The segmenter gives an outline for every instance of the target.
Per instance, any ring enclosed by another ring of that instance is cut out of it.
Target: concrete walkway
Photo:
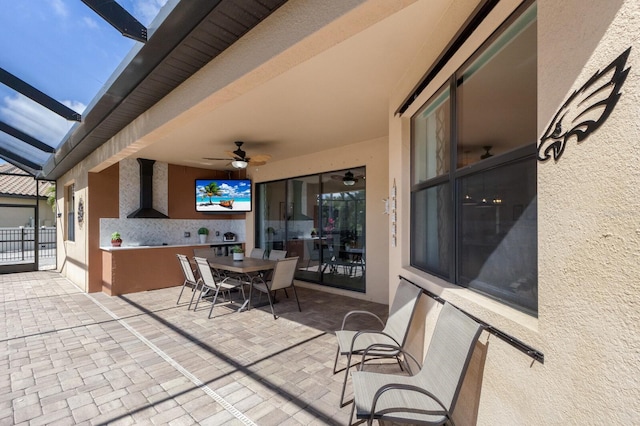
[[[387,306],[302,288],[297,289],[303,312],[298,312],[293,298],[282,298],[275,308],[280,319],[274,321],[268,306],[237,314],[230,306],[215,306],[212,319],[207,319],[209,304],[199,306],[198,312],[187,311],[189,292],[178,307],[176,303],[180,287],[113,297],[102,294],[85,294],[55,271],[0,275],[0,425],[20,424],[37,425],[107,424],[234,425],[303,425],[348,424],[351,406],[338,408],[342,374],[331,374],[336,345],[333,331],[339,328],[344,314],[351,309],[365,309],[386,316]],[[374,328],[374,324],[360,323],[357,327]]]

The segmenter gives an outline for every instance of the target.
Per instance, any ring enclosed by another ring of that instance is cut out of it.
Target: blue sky
[[[1,0],[0,8],[0,66],[43,92],[76,111],[82,113],[127,54],[137,42],[125,37],[79,0]],[[13,126],[53,146],[57,146],[72,124],[0,83],[0,119]],[[144,25],[148,27],[167,0],[116,0],[119,4]]]

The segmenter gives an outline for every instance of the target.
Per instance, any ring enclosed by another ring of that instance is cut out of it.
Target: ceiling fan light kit
[[[248,164],[246,161],[242,160],[235,160],[231,162],[231,164],[232,166],[237,169],[244,169],[246,168]]]
[[[343,184],[347,186],[353,186],[356,182],[356,181],[352,172],[351,171],[347,171],[349,172],[346,172],[344,177],[343,180]]]
[[[361,179],[365,179],[365,175],[360,173],[356,175],[349,169],[346,173],[342,174],[332,174],[331,177],[334,180],[341,182],[346,186],[352,186],[359,182]]]

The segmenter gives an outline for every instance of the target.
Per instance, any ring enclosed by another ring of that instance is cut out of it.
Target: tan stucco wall
[[[638,56],[640,27],[634,19],[640,15],[640,4],[636,1],[570,1],[538,0],[538,131],[541,136],[553,115],[570,93],[586,82],[597,70],[605,67],[629,46],[633,46],[628,64],[632,71],[623,88],[620,101],[605,125],[582,143],[570,141],[561,160],[538,163],[539,295],[539,318],[533,318],[468,290],[456,287],[409,267],[408,213],[409,209],[409,117],[519,3],[504,0],[459,53],[404,117],[390,118],[390,178],[402,183],[399,193],[400,243],[398,248],[390,250],[389,278],[402,274],[544,353],[546,363],[540,364],[495,337],[489,338],[484,368],[481,372],[482,383],[476,424],[536,425],[541,424],[636,424],[640,419],[638,404],[640,397],[640,333],[638,303],[640,299],[640,198],[639,173],[640,145],[638,115],[640,84],[634,73],[640,69]],[[389,107],[393,113],[444,46],[434,39],[434,44],[424,49],[399,86]],[[423,332],[427,335],[436,317],[426,305],[419,314],[429,312]],[[464,13],[451,10],[449,23],[454,27]],[[436,30],[446,38],[453,30],[444,24]]]
[[[80,163],[56,181],[57,191],[57,211],[62,214],[57,220],[57,264],[58,270],[83,291],[88,291],[89,276],[88,271],[88,234],[89,228],[87,220],[88,204],[88,171],[84,167],[84,163]],[[65,224],[66,209],[65,204],[65,197],[66,187],[71,184],[75,184],[75,203],[74,210],[76,214],[74,242],[66,240],[67,230]],[[81,198],[83,200],[85,212],[84,223],[78,223],[77,219],[78,205]]]
[[[274,161],[253,170],[251,177],[256,183],[362,166],[366,166],[366,269],[366,294],[350,292],[324,287],[328,291],[388,304],[388,283],[386,279],[388,272],[386,259],[389,244],[388,217],[384,212],[383,200],[389,197],[387,186],[387,157],[388,147],[386,138],[357,143],[337,149],[327,150],[308,156],[302,156],[292,160]],[[247,247],[254,247],[254,212],[247,214]],[[303,286],[312,284],[299,283]]]
[[[636,19],[640,14],[640,3],[636,1],[587,2],[575,0],[563,2],[561,9],[553,0],[543,0],[539,8],[539,133],[544,132],[554,112],[570,93],[579,88],[599,69],[604,68],[631,45],[632,49],[627,65],[632,69],[622,89],[623,94],[607,122],[590,137],[579,144],[570,140],[560,161],[538,164],[539,199],[539,289],[540,313],[539,326],[548,360],[543,385],[554,396],[553,408],[569,407],[562,419],[594,424],[599,423],[637,424],[640,420],[640,310],[640,198],[640,127],[638,123],[640,99],[640,81],[637,76],[640,69],[640,27]],[[575,23],[570,35],[550,34],[570,21]],[[551,68],[566,69],[569,75],[560,80]]]

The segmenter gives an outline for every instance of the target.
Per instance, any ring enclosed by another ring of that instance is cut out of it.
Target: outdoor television
[[[214,212],[234,213],[235,212],[250,212],[252,208],[251,179],[197,179],[195,182],[195,207],[196,211],[205,213]]]

